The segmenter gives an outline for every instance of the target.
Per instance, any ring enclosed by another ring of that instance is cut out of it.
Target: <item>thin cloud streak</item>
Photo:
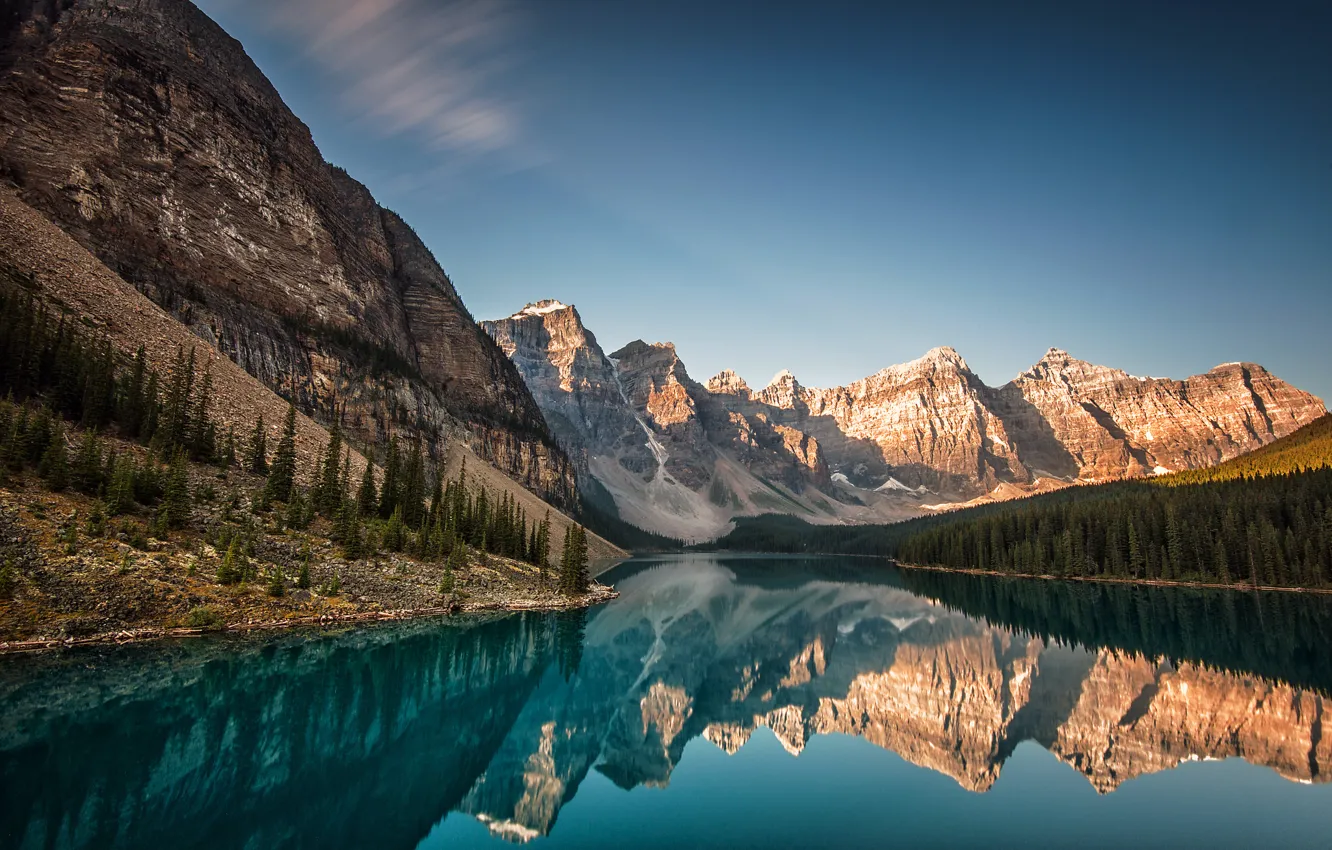
[[[416,136],[430,149],[481,154],[501,150],[517,143],[519,127],[518,109],[496,92],[496,77],[514,61],[511,40],[516,15],[505,0],[233,0],[274,35],[292,41],[335,82],[347,112],[385,136]]]

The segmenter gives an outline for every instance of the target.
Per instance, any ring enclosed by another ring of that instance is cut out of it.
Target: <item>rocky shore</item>
[[[372,622],[490,610],[556,610],[601,604],[617,596],[613,589],[595,583],[580,597],[560,593],[553,573],[507,558],[469,551],[465,566],[451,571],[452,587],[444,564],[425,562],[390,552],[354,561],[341,557],[317,523],[305,532],[259,526],[249,560],[251,579],[234,584],[221,584],[216,579],[225,554],[207,542],[207,533],[185,532],[166,541],[124,533],[113,519],[102,534],[87,533],[94,501],[77,495],[21,487],[0,489],[0,653],[97,642],[118,642],[213,632]],[[301,580],[301,569],[308,555],[308,583]]]

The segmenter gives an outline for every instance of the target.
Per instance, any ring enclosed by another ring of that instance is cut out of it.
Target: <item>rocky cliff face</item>
[[[264,383],[325,421],[337,420],[371,444],[393,432],[436,440],[453,433],[529,487],[559,503],[574,501],[573,467],[548,434],[541,412],[512,364],[471,318],[448,277],[406,222],[378,205],[365,187],[323,160],[309,133],[234,40],[186,0],[20,2],[0,18],[0,173],[16,184],[23,200],[48,216],[117,273]]]
[[[784,510],[812,513],[818,510],[801,495],[809,490],[822,504],[829,501],[814,489],[829,482],[828,467],[816,438],[771,420],[761,409],[746,413],[725,409],[707,389],[691,378],[672,344],[634,341],[607,356],[574,308],[555,301],[539,301],[506,318],[481,324],[521,372],[561,444],[575,459],[581,473],[609,492],[621,517],[638,526],[685,539],[716,536],[734,514]]]
[[[952,348],[939,348],[908,364],[891,367],[846,387],[805,389],[786,372],[759,394],[728,390],[731,379],[716,380],[718,395],[729,407],[746,408],[760,402],[789,425],[817,437],[831,459],[830,464],[861,488],[925,487],[940,496],[966,499],[987,493],[1004,484],[1033,485],[1040,478],[1092,481],[1156,474],[1211,465],[1267,444],[1324,414],[1322,401],[1289,385],[1254,364],[1229,364],[1183,381],[1139,377],[1075,359],[1053,348],[1040,362],[998,390],[985,386]]]
[[[786,370],[758,391],[729,369],[701,384],[690,378],[673,344],[633,341],[607,359],[572,307],[541,301],[504,320],[484,324],[519,368],[568,450],[586,460],[586,473],[610,491],[623,517],[645,528],[689,539],[721,534],[732,517],[772,512],[794,514],[815,522],[879,522],[896,520],[966,501],[1009,498],[1081,481],[1100,481],[1208,466],[1262,446],[1322,416],[1322,401],[1287,384],[1255,364],[1228,364],[1183,381],[1141,377],[1074,359],[1056,348],[1011,382],[997,389],[984,385],[954,348],[935,348],[915,361],[891,367],[844,387],[808,388]]]
[[[1095,480],[1199,468],[1232,458],[1291,432],[1321,415],[1325,409],[1320,400],[1287,384],[1254,363],[1231,363],[1183,381],[1139,377],[1072,358],[1063,350],[1051,349],[1040,362],[994,393],[994,407],[1007,418],[1030,465],[1049,474]]]
[[[535,303],[505,319],[480,324],[514,363],[540,407],[553,432],[585,472],[589,455],[614,455],[618,462],[634,473],[649,478],[658,466],[646,443],[631,407],[627,404],[614,362],[606,356],[592,333],[585,328],[575,308],[550,300]]]

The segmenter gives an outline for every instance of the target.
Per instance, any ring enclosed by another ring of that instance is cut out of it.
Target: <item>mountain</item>
[[[198,358],[198,369],[210,374],[212,396],[210,419],[219,427],[245,436],[261,417],[267,426],[269,446],[277,446],[289,402],[193,334],[190,330],[123,280],[43,215],[22,202],[10,188],[0,186],[0,293],[25,292],[77,319],[82,327],[109,341],[122,363],[128,363],[141,345],[151,366],[167,375],[178,350],[193,350]],[[575,519],[548,505],[508,475],[477,457],[465,440],[457,439],[436,446],[438,466],[452,480],[466,463],[470,481],[494,495],[505,494],[532,519],[541,519],[550,511],[552,547],[557,553]],[[314,479],[318,462],[329,441],[329,432],[311,417],[296,414],[295,447],[297,474],[303,482]],[[594,559],[621,558],[626,552],[592,533],[588,536],[589,554]],[[366,462],[360,453],[351,448],[352,480],[358,480]],[[138,594],[147,599],[163,588],[154,586],[151,592]]]
[[[573,306],[542,300],[502,320],[481,323],[521,372],[560,442],[573,457],[586,491],[604,488],[622,518],[643,528],[688,539],[715,537],[737,516],[784,512],[817,523],[895,521],[959,503],[993,501],[1083,483],[1208,467],[1270,443],[1326,413],[1322,401],[1285,383],[1255,363],[1232,363],[1183,381],[1138,377],[1073,358],[1053,348],[1033,367],[998,389],[983,384],[956,350],[945,346],[841,388],[807,388],[788,370],[757,391],[730,369],[701,384],[690,377],[673,344],[635,341],[607,356]]]
[[[575,470],[552,437],[520,374],[472,319],[448,276],[411,228],[341,169],[324,161],[307,128],[290,110],[239,44],[192,4],[181,0],[42,2],[19,0],[0,13],[0,175],[15,186],[22,201],[50,219],[115,273],[249,373],[327,425],[337,420],[362,445],[382,444],[391,433],[425,438],[433,450],[443,440],[460,441],[547,500],[564,507],[576,504]]]
[[[506,318],[481,323],[520,371],[563,447],[574,458],[584,493],[604,494],[605,504],[630,524],[681,539],[708,538],[724,531],[733,515],[779,511],[831,518],[853,513],[856,505],[841,505],[832,494],[831,480],[817,440],[770,420],[761,412],[751,415],[727,409],[711,391],[691,378],[672,345],[634,341],[607,356],[574,307],[555,301],[539,301]],[[876,516],[860,508],[866,520]]]

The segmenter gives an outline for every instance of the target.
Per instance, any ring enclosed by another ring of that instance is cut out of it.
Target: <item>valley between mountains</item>
[[[791,514],[816,523],[878,523],[1082,484],[1156,475],[1210,466],[1273,442],[1326,414],[1324,403],[1253,363],[1228,363],[1188,379],[1145,378],[1086,362],[1054,347],[1036,364],[1000,388],[984,385],[955,349],[942,347],[843,387],[809,388],[785,370],[759,390],[728,369],[701,383],[690,376],[673,344],[634,341],[608,354],[573,306],[545,299],[504,318],[481,323],[520,372],[557,440],[572,459],[584,494],[639,528],[695,542],[724,534],[735,517],[770,513]]]

